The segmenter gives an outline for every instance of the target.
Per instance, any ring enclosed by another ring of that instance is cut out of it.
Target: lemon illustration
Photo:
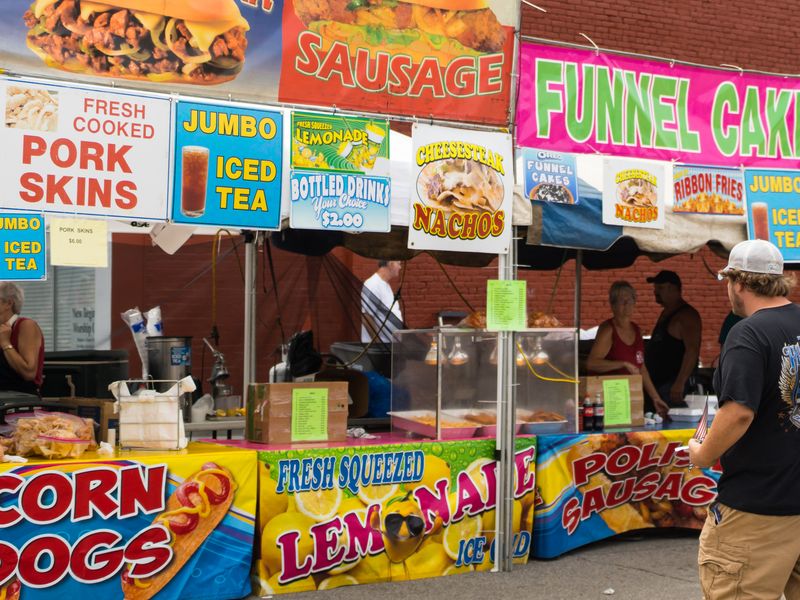
[[[288,496],[285,494],[277,494],[277,482],[270,477],[269,466],[264,463],[259,462],[259,523],[263,526],[267,524],[270,520],[279,514],[286,512],[288,503]]]
[[[484,502],[486,502],[488,498],[488,486],[485,475],[482,471],[483,466],[492,462],[492,460],[487,458],[478,458],[469,465],[465,470],[474,484],[478,489]]]
[[[360,583],[370,583],[390,581],[391,576],[390,569],[390,562],[386,553],[381,553],[375,555],[365,556],[362,560],[357,563],[355,567],[348,572],[348,575],[352,576]]]
[[[442,544],[434,543],[429,543],[424,545],[416,552],[406,559],[405,563],[407,572],[410,579],[420,579],[442,575],[449,567],[453,566],[453,562],[446,553]]]
[[[297,492],[294,498],[299,512],[318,522],[328,521],[336,515],[342,500],[342,490],[335,486],[333,489],[325,490],[316,490],[304,492]]]
[[[451,469],[447,462],[438,457],[431,455],[426,455],[422,479],[418,482],[410,483],[407,487],[413,490],[420,486],[424,486],[435,491],[435,483],[442,479],[446,479],[449,483],[451,476]]]
[[[344,517],[346,514],[354,512],[358,515],[360,522],[365,522],[367,515],[367,509],[361,501],[357,498],[348,498],[341,503],[337,512],[340,517]],[[331,569],[330,573],[334,575],[340,574],[348,571],[354,567],[358,562],[357,560],[351,562],[342,564]],[[347,530],[347,526],[343,524],[343,530],[339,538],[339,548],[349,549],[349,536]]]
[[[454,560],[458,559],[459,546],[461,540],[468,540],[482,535],[482,522],[480,516],[471,517],[467,516],[455,523],[452,522],[444,528],[443,537],[443,547],[448,556]]]
[[[309,577],[291,582],[287,584],[279,584],[278,579],[279,575],[277,574],[272,576],[267,583],[266,595],[282,594],[289,593],[309,591],[315,591],[317,588],[313,578]]]
[[[297,549],[298,561],[302,561],[313,552],[313,541],[310,534],[310,528],[315,524],[314,520],[299,512],[283,513],[270,520],[264,528],[261,537],[261,559],[272,574],[280,574],[282,567],[282,549],[277,543],[278,538],[283,534],[290,531],[300,531],[300,536],[297,541]]]
[[[492,509],[481,514],[482,524],[482,535],[487,538],[487,544],[495,539],[496,521],[496,510]],[[513,504],[513,509],[512,524],[514,533],[519,533],[522,519],[523,508],[521,502],[517,500]]]
[[[297,508],[295,499],[294,495],[289,495],[287,498],[287,505],[285,513],[286,512],[297,512]]]
[[[320,590],[332,589],[352,585],[357,585],[359,582],[353,577],[349,575],[334,575],[336,576],[329,577],[321,581],[318,588]]]
[[[382,504],[397,494],[399,487],[397,484],[391,484],[387,485],[372,485],[359,488],[358,497],[366,506],[370,506],[374,504]]]
[[[392,582],[401,581],[405,581],[410,579],[405,563],[390,563],[390,577]]]

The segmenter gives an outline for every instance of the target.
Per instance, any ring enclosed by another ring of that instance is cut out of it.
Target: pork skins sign
[[[166,220],[168,189],[171,105],[167,98],[147,97],[131,93],[116,94],[64,86],[43,85],[20,79],[0,79],[0,112],[4,117],[4,125],[0,130],[0,144],[3,148],[4,159],[0,164],[0,176],[4,182],[0,205],[4,209],[137,220]]]
[[[513,186],[513,165],[511,136],[507,134],[463,130],[419,124],[414,124],[413,131],[412,199],[411,197],[408,248],[501,254],[507,253],[511,235],[511,214]]]

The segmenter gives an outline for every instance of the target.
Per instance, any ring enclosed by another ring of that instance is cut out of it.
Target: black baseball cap
[[[646,278],[646,281],[653,284],[670,283],[678,287],[681,287],[681,280],[677,273],[673,271],[667,270],[663,270],[654,276]]]

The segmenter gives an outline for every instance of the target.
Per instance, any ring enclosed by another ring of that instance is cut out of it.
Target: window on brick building
[[[105,350],[110,349],[111,323],[111,268],[95,268],[52,266],[48,249],[47,281],[41,282],[20,282],[20,287],[24,290],[25,298],[22,315],[36,320],[43,332],[46,351],[88,350]],[[111,256],[109,248],[109,262]]]

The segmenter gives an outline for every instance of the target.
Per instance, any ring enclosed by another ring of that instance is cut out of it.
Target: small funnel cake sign
[[[114,94],[65,86],[47,86],[20,79],[1,79],[0,84],[0,112],[4,117],[0,138],[3,154],[0,173],[4,186],[2,201],[4,209],[137,220],[165,220],[167,211],[171,105],[169,99],[129,93]]]
[[[664,228],[665,193],[669,183],[666,164],[624,159],[605,159],[604,164],[603,209],[603,224],[660,229]]]
[[[444,127],[415,124],[413,130],[414,162],[412,168],[413,177],[408,246],[413,249],[422,249],[477,252],[498,254],[508,252],[511,233],[511,213],[513,186],[512,144],[510,134],[460,130]]]

